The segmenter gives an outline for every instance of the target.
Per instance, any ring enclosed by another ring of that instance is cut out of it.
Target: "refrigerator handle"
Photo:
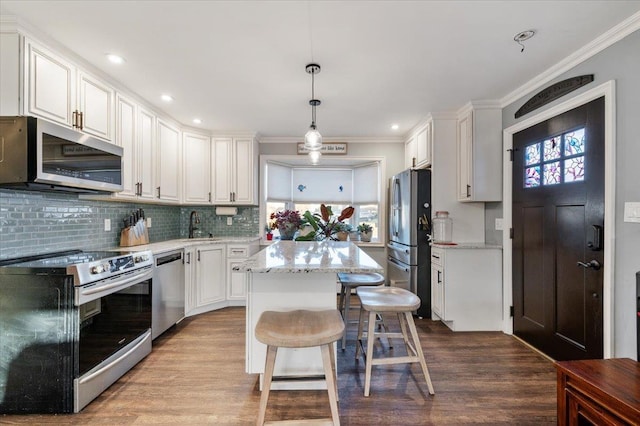
[[[392,187],[392,215],[393,233],[394,237],[399,235],[399,223],[401,204],[399,199],[400,193],[400,181],[398,178],[394,178],[394,181]]]
[[[394,259],[392,257],[388,257],[387,259],[389,263],[390,263],[399,269],[403,270],[405,272],[410,272],[410,268]]]

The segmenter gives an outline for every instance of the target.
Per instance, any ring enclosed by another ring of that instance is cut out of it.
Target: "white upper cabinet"
[[[420,126],[411,133],[411,135],[405,143],[405,167],[419,169],[431,167],[432,159],[433,131],[432,119],[427,122],[427,123]]]
[[[129,99],[118,93],[116,100],[116,128],[114,142],[123,148],[122,164],[123,168],[123,191],[113,194],[115,198],[140,200],[145,199],[150,200],[154,199],[155,165],[154,149],[155,131],[155,116],[142,108]]]
[[[112,140],[113,106],[114,92],[110,87],[89,75],[83,72],[79,72],[78,83],[79,81],[79,92],[77,110],[76,114],[80,114],[80,130],[86,133],[108,140]]]
[[[116,126],[115,143],[123,148],[122,167],[123,191],[115,194],[122,197],[135,197],[137,194],[138,186],[136,160],[138,156],[136,152],[137,145],[136,140],[136,105],[132,102],[118,94],[116,101]]]
[[[499,106],[494,103],[488,102],[478,103],[474,102],[467,105],[458,113],[457,128],[457,197],[459,201],[476,201],[483,202],[502,201],[502,112]]]
[[[416,138],[416,168],[425,168],[430,166],[432,161],[431,159],[433,135],[432,128],[432,123],[430,120],[426,125],[418,131]]]
[[[214,138],[212,143],[214,171],[213,176],[213,203],[223,205],[255,205],[257,201],[257,174],[255,170],[257,163],[257,144],[254,138]]]
[[[181,164],[181,149],[180,130],[168,123],[160,119],[157,119],[157,144],[158,148],[157,153],[157,168],[156,175],[158,178],[156,190],[156,196],[159,200],[178,202],[180,201]]]
[[[183,169],[184,173],[183,178],[183,204],[210,204],[212,200],[211,191],[211,139],[207,136],[185,132],[183,135]]]
[[[75,89],[76,69],[72,64],[45,48],[30,41],[26,43],[27,57],[28,83],[25,88],[28,94],[27,113],[40,116],[67,126],[73,126],[75,101]]]
[[[107,85],[83,71],[78,69],[70,62],[46,48],[28,39],[25,44],[27,53],[26,57],[27,83],[25,87],[27,103],[26,112],[31,115],[36,115],[76,129],[109,141],[113,140],[114,114],[114,91]]]

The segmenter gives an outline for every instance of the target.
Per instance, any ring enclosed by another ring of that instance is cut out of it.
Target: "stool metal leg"
[[[364,396],[368,398],[369,394],[372,368],[373,354],[373,345],[375,337],[374,333],[376,321],[376,313],[372,311],[369,314],[368,324],[367,339],[367,348],[365,356],[366,358],[365,385]]]
[[[340,424],[337,401],[337,385],[333,361],[332,363],[333,344],[328,344],[326,345],[321,345],[321,349],[327,387],[333,422],[334,426],[339,426]]]
[[[418,336],[417,330],[411,312],[405,312],[406,319],[409,326],[417,354],[428,386],[429,393],[432,395],[434,394],[434,389],[430,377],[424,356],[420,343]]]
[[[265,371],[263,375],[263,385],[260,402],[259,413],[256,424],[260,426],[264,425],[267,403],[270,391],[275,362],[278,346],[267,346],[267,351],[265,365]]]

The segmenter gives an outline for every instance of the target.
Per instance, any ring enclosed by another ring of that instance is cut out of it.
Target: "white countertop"
[[[238,266],[236,270],[257,273],[307,273],[311,272],[330,273],[349,272],[347,273],[370,272],[384,273],[384,269],[356,245],[350,242],[327,241],[323,242],[308,242],[280,241],[265,248]]]
[[[260,237],[254,236],[256,237],[224,237],[204,238],[178,239],[163,241],[149,244],[117,248],[116,251],[133,251],[133,252],[149,250],[154,254],[158,254],[170,251],[197,245],[207,244],[249,244],[260,240]]]
[[[432,247],[436,248],[445,249],[497,249],[501,250],[503,246],[494,244],[487,244],[483,242],[462,242],[464,243],[447,244],[431,243]]]

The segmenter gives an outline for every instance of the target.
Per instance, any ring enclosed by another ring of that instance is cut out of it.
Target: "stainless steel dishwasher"
[[[185,266],[183,260],[184,253],[183,249],[159,254],[155,256],[152,286],[152,338],[154,339],[160,335],[169,328],[185,317]]]

